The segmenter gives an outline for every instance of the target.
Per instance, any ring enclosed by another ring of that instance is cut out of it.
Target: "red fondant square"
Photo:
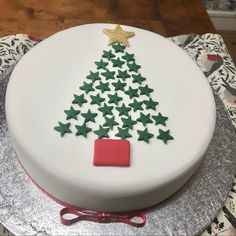
[[[94,149],[94,154],[93,165],[96,166],[129,166],[130,164],[130,145],[129,141],[125,140],[105,139],[97,139],[95,140]]]

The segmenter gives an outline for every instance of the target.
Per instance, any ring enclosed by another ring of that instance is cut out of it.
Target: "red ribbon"
[[[70,225],[79,221],[90,221],[102,223],[123,223],[136,227],[141,227],[145,225],[146,220],[146,216],[144,212],[140,211],[135,211],[124,214],[121,214],[97,212],[81,211],[77,209],[73,208],[63,208],[60,212],[60,220],[62,224],[66,225]],[[64,216],[67,214],[72,214],[78,216],[71,219],[66,219]],[[140,222],[136,222],[131,219],[135,218],[135,217],[139,218]]]

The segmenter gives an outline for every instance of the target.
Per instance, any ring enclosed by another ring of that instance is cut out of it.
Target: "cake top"
[[[114,29],[117,25],[105,24],[90,24],[69,29],[56,34],[38,44],[21,59],[12,74],[8,87],[6,109],[10,131],[16,143],[20,144],[20,149],[26,152],[30,162],[35,164],[43,171],[84,189],[88,188],[98,194],[109,192],[110,196],[119,195],[121,190],[130,193],[135,189],[141,191],[174,178],[198,163],[207,149],[213,133],[215,122],[215,110],[214,99],[209,85],[204,76],[191,59],[179,48],[171,42],[161,36],[148,31],[127,26],[121,26],[124,31],[135,32],[135,36],[128,38],[130,46],[128,47],[121,43],[107,44],[107,36],[101,32],[105,29]],[[105,140],[107,135],[111,139],[129,141],[131,150],[130,168],[110,167],[93,167],[94,141],[100,137]],[[61,131],[56,131],[53,127],[58,127]],[[59,120],[63,125],[59,127]]]

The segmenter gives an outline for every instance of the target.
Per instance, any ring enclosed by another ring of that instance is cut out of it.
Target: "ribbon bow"
[[[75,208],[63,208],[60,212],[60,219],[62,224],[66,225],[70,225],[79,221],[90,221],[102,223],[123,223],[136,227],[140,227],[144,226],[146,221],[146,217],[145,213],[141,211],[137,211],[129,212],[126,214],[116,214],[101,212],[99,212],[81,211]],[[72,214],[78,216],[71,219],[66,219],[64,216],[67,214]],[[142,221],[139,222],[132,221],[134,220],[134,218],[137,218]]]

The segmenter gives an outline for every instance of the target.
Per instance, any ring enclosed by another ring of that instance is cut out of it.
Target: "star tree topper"
[[[122,26],[118,25],[113,29],[104,29],[103,31],[109,38],[109,45],[115,44],[116,43],[120,43],[126,45],[124,46],[129,46],[128,38],[129,38],[135,35],[135,33],[133,32],[124,31],[121,27]]]

